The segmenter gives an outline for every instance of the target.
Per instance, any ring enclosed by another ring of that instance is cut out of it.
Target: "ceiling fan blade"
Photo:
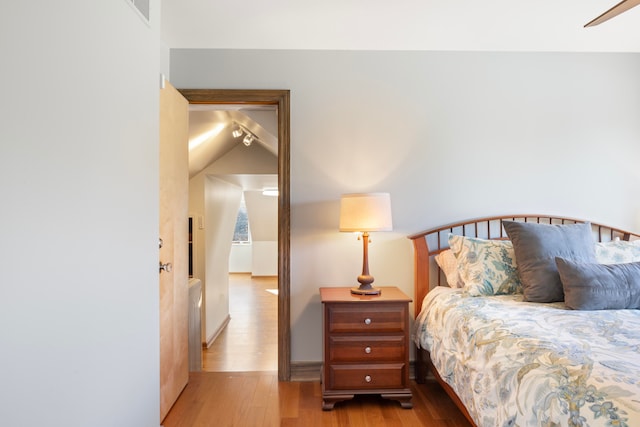
[[[584,25],[584,27],[589,27],[597,25],[606,21],[636,6],[640,5],[640,0],[622,0],[622,1],[596,18]]]

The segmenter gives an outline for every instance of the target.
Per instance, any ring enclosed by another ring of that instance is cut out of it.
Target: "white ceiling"
[[[518,51],[615,52],[640,52],[640,7],[636,7],[596,27],[583,29],[584,24],[616,4],[620,0],[394,0],[325,0],[320,2],[305,0],[207,0],[162,0],[162,39],[169,48],[282,49],[389,50]]]

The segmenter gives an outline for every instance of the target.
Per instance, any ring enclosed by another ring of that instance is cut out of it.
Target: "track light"
[[[244,138],[242,140],[243,144],[247,147],[251,145],[253,141],[258,138],[251,132],[241,125],[240,125],[233,121],[233,126],[232,135],[234,138],[238,138],[245,134]]]

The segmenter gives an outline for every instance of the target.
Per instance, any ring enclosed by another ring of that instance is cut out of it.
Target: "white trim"
[[[223,322],[220,326],[207,340],[205,344],[206,348],[210,348],[213,343],[216,339],[229,323],[231,318],[230,315],[227,315]]]

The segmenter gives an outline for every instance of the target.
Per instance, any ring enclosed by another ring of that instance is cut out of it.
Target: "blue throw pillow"
[[[634,309],[640,309],[640,262],[617,264],[597,264],[577,262],[556,257],[556,262],[563,286],[565,303],[570,308],[578,310]]]
[[[503,221],[503,225],[508,236],[512,242],[519,274],[523,289],[524,301],[545,303],[563,301],[564,297],[563,288],[555,261],[556,257],[579,261],[595,263],[595,246],[590,223],[556,225],[507,221]]]

